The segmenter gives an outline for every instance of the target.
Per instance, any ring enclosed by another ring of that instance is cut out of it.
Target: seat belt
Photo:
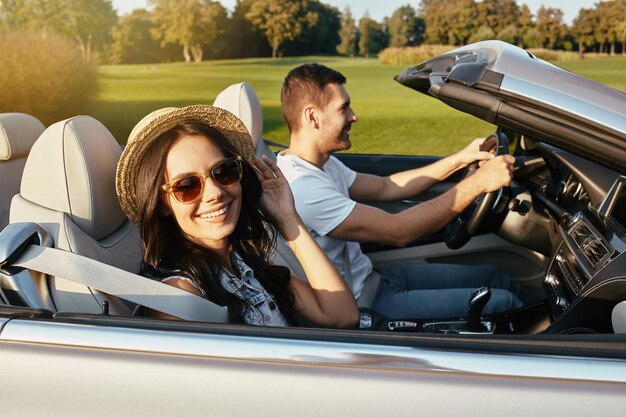
[[[351,263],[349,258],[348,247],[348,241],[346,241],[344,247],[344,278],[354,296],[354,286],[353,279],[351,271]]]
[[[227,323],[228,319],[227,309],[189,292],[118,268],[69,251],[32,244],[28,244],[16,259],[10,261],[6,260],[0,264],[0,268],[22,267],[75,282],[97,290],[169,315],[185,320]]]
[[[373,304],[375,296],[379,286],[381,277],[380,273],[373,269],[365,279],[363,287],[359,296],[356,300],[359,307],[371,308]],[[354,296],[354,284],[351,269],[351,264],[348,251],[348,243],[347,240],[344,249],[344,277]]]

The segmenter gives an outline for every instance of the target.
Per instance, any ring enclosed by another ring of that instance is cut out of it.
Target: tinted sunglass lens
[[[230,186],[234,184],[240,180],[240,166],[237,160],[227,160],[215,167],[212,171],[213,178],[223,186]]]
[[[205,173],[200,173],[187,176],[171,184],[169,191],[172,193],[176,200],[182,203],[191,203],[196,201],[200,198],[204,188],[204,183],[207,178]],[[241,166],[237,159],[226,160],[214,167],[211,171],[211,176],[216,182],[225,187],[232,186],[241,179]]]
[[[175,198],[179,201],[184,203],[192,201],[197,198],[200,194],[202,190],[202,179],[195,175],[181,179],[172,185],[172,190]]]

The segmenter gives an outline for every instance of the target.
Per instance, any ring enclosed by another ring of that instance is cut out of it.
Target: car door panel
[[[543,343],[546,350],[525,348],[503,339],[493,341],[497,351],[490,349],[488,339],[434,338],[395,334],[286,329],[267,329],[229,325],[213,326],[179,322],[180,331],[168,330],[175,322],[143,328],[139,319],[128,320],[130,326],[106,326],[83,319],[84,324],[14,319],[3,327],[0,346],[0,364],[5,375],[2,392],[3,410],[9,415],[150,415],[154,416],[207,414],[215,416],[250,415],[300,416],[335,415],[378,416],[382,415],[409,416],[425,413],[437,415],[501,415],[504,409],[509,416],[541,415],[556,413],[619,415],[626,404],[626,361],[615,357],[615,348],[607,355],[577,356],[575,349],[559,355],[559,344]],[[38,381],[37,390],[29,389],[33,380]]]

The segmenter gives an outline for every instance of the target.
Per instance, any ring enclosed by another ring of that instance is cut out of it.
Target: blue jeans
[[[520,288],[509,276],[491,265],[420,264],[410,264],[379,270],[382,275],[372,308],[379,313],[391,318],[406,319],[466,317],[470,295],[474,290],[487,285],[491,290],[491,298],[483,310],[483,314],[502,312],[518,308],[523,305],[519,298]]]

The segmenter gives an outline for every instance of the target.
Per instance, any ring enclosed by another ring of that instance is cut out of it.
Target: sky
[[[350,7],[353,17],[360,18],[367,11],[372,19],[380,22],[385,17],[390,16],[398,8],[409,3],[413,8],[418,8],[421,2],[420,0],[322,0],[322,2],[334,6],[343,11],[346,6]],[[541,0],[517,0],[517,5],[527,4],[532,13],[536,15],[537,10],[543,5],[550,7],[561,9],[564,13],[564,21],[569,25],[578,14],[579,8],[592,8],[598,0],[555,0],[551,1]],[[136,8],[145,8],[147,5],[147,0],[112,0],[113,6],[120,15],[130,12]],[[221,0],[220,2],[228,9],[232,11],[236,3],[236,0]]]

